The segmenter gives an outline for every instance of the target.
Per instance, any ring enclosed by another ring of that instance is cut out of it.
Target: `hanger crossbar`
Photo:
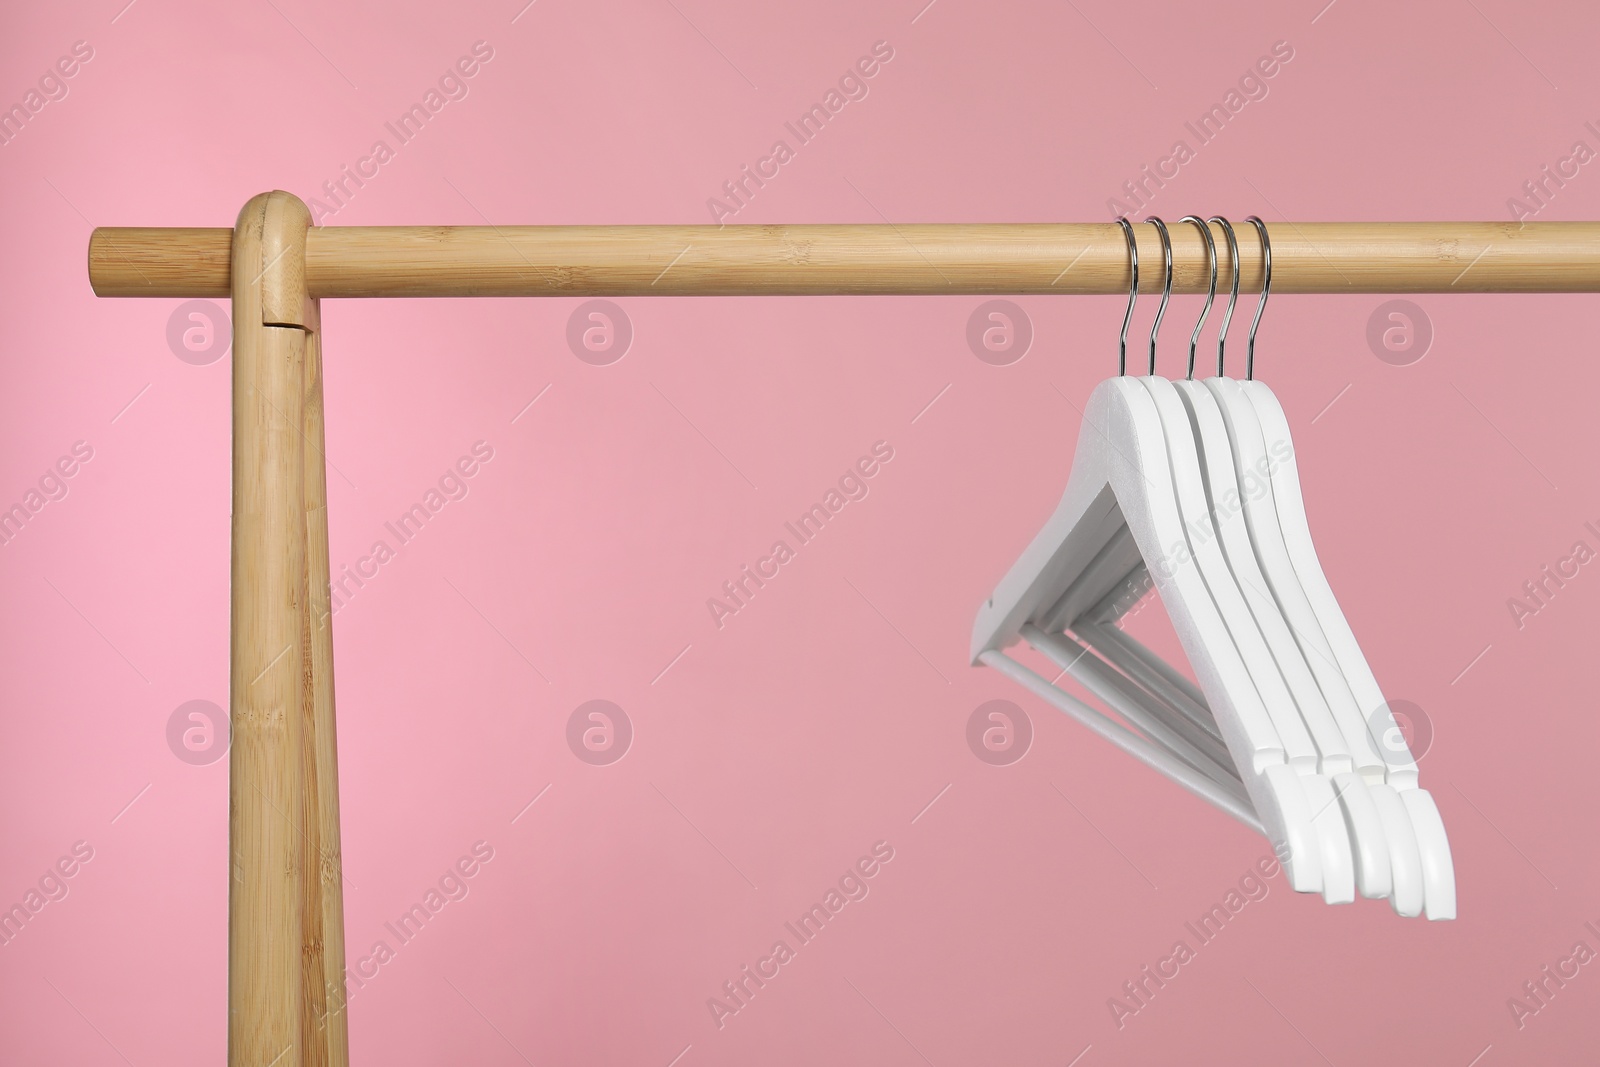
[[[991,650],[980,654],[981,661],[1029,689],[1037,696],[1167,778],[1217,807],[1244,825],[1265,836],[1266,832],[1247,797],[1242,792],[1225,786],[1165,749],[1061,689],[1003,651]]]

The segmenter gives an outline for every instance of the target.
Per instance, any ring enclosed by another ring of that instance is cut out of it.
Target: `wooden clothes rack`
[[[1117,224],[911,224],[727,226],[314,227],[303,202],[277,190],[252,198],[229,228],[97,228],[89,245],[89,278],[97,296],[232,298],[233,411],[230,687],[229,1065],[344,1067],[348,1062],[341,864],[327,530],[320,300],[365,297],[923,294],[1126,294],[1130,279],[1127,245]],[[1600,222],[1465,223],[1279,223],[1272,226],[1272,285],[1277,293],[1600,292]],[[1173,292],[1205,292],[1211,267],[1197,227],[1172,227]],[[1238,227],[1242,291],[1259,289],[1263,272],[1260,238],[1250,227]],[[1157,235],[1141,225],[1137,237],[1144,262],[1161,262]],[[1145,270],[1140,290],[1162,291],[1164,271]],[[1217,239],[1218,271],[1232,279],[1227,242]]]

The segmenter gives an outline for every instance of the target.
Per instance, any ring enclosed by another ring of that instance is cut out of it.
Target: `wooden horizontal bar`
[[[332,227],[311,229],[306,242],[307,285],[313,298],[373,297],[925,294],[1109,294],[1126,292],[1130,278],[1125,238],[1115,223],[693,226]],[[1275,293],[1600,292],[1600,222],[1278,223],[1269,224]],[[228,297],[231,229],[97,228],[90,239],[89,269],[92,288],[100,296]],[[1198,227],[1169,221],[1174,260],[1174,292],[1205,292],[1209,269]],[[1159,239],[1153,226],[1137,224],[1141,292],[1160,292],[1164,275]],[[1237,222],[1243,293],[1260,289],[1261,249],[1254,227]],[[1233,267],[1219,226],[1212,226],[1220,259],[1219,289],[1226,293]]]

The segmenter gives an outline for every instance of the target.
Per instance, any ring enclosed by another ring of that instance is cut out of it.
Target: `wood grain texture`
[[[307,541],[307,585],[302,629],[310,662],[304,695],[305,732],[302,738],[302,767],[306,783],[304,820],[306,865],[303,874],[304,985],[308,999],[302,1026],[306,1067],[348,1067],[348,1028],[342,902],[342,865],[332,641],[320,307],[312,300],[304,317],[307,330],[304,365],[304,505]]]
[[[98,295],[198,298],[226,298],[231,296],[230,270],[233,230],[226,228],[134,228],[100,227],[92,231],[88,255],[90,285]]]
[[[303,423],[306,329],[265,324],[267,311],[304,304],[303,273],[282,263],[300,255],[310,213],[291,195],[275,191],[252,198],[241,211],[231,244],[233,343],[233,458],[230,669],[230,840],[228,1061],[231,1067],[300,1067],[305,1062],[303,970],[306,779],[302,752],[308,658],[306,643],[307,535]]]
[[[688,226],[329,227],[311,230],[306,241],[306,283],[310,297],[944,294],[1108,294],[1126,292],[1129,276],[1125,239],[1115,224],[999,224]],[[1268,223],[1273,250],[1273,289],[1279,293],[1600,292],[1600,222]],[[94,231],[89,250],[91,284],[101,296],[217,297],[227,295],[227,230],[101,228]],[[1197,229],[1169,222],[1175,261],[1175,292],[1204,292],[1208,266]],[[1142,293],[1162,288],[1161,249],[1153,226],[1137,224]],[[1261,284],[1261,250],[1253,226],[1235,222],[1243,264],[1242,291],[1255,292]],[[1213,227],[1222,259],[1220,285],[1225,291],[1232,267],[1219,227]]]

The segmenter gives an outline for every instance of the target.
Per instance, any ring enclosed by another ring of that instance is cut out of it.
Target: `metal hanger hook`
[[[1172,293],[1173,283],[1173,260],[1169,233],[1165,224],[1159,217],[1152,216],[1144,220],[1156,227],[1162,244],[1165,270],[1164,285],[1161,300],[1152,325],[1150,340],[1149,374],[1154,377],[1156,370],[1157,334]]]
[[[1133,315],[1138,289],[1139,268],[1137,246],[1132,226],[1126,217],[1118,217],[1117,223],[1123,231],[1129,255],[1131,280],[1127,307],[1122,325],[1119,343],[1119,376],[1126,376],[1126,354],[1128,329]]]
[[[1272,273],[1272,262],[1270,242],[1265,224],[1259,216],[1252,215],[1246,219],[1257,229],[1262,246],[1263,256],[1263,280],[1260,299],[1250,329],[1247,348],[1247,367],[1246,380],[1252,380],[1255,341],[1257,329],[1270,292]]]
[[[1191,337],[1187,379],[1193,381],[1198,340],[1215,298],[1218,274],[1217,250],[1208,224],[1195,215],[1189,215],[1182,218],[1180,222],[1192,223],[1200,232],[1207,250],[1210,270],[1208,291],[1205,302]]]
[[[1220,328],[1217,349],[1217,376],[1221,378],[1224,374],[1225,341],[1239,293],[1242,269],[1239,259],[1239,251],[1235,233],[1229,221],[1221,216],[1213,216],[1207,221],[1218,223],[1223,230],[1228,245],[1232,267],[1232,280],[1230,296]]]

